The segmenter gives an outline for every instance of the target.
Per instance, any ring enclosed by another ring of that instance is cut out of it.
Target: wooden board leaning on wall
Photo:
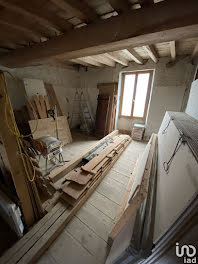
[[[55,120],[52,118],[38,119],[38,124],[37,129],[33,134],[33,138],[35,139],[48,135],[56,138],[58,135],[58,139],[65,145],[71,142],[72,142],[72,138],[68,123],[67,118],[64,116],[59,116],[58,115],[57,120]],[[32,133],[35,130],[37,122],[37,120],[31,120],[30,119],[29,124]],[[56,124],[57,126],[57,133],[56,130]]]

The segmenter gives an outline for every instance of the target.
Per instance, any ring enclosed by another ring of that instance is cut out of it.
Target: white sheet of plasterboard
[[[23,79],[25,90],[27,95],[31,100],[32,98],[32,96],[36,95],[40,95],[44,96],[47,95],[43,80],[32,79],[28,79],[27,78]]]
[[[163,168],[163,162],[169,160],[174,150],[180,136],[179,133],[172,120],[169,125],[170,117],[167,111],[162,122],[158,135],[158,167],[157,188],[156,211],[155,219],[154,238],[155,242],[174,222],[187,205],[189,201],[193,198],[195,194],[198,190],[198,164],[189,148],[186,144],[182,144],[175,156],[170,166],[168,175]],[[163,133],[161,132],[167,127],[166,131]]]
[[[198,120],[198,106],[197,108],[198,100],[198,79],[194,81],[191,86],[189,97],[187,105],[186,110],[185,112],[191,116]]]

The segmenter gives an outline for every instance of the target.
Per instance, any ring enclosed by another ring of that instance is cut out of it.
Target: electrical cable
[[[3,73],[3,78],[5,85],[4,84],[5,102],[5,109],[4,111],[6,124],[10,133],[12,133],[16,138],[17,143],[19,151],[19,156],[20,154],[25,170],[25,172],[29,181],[32,182],[35,180],[36,171],[35,167],[32,162],[23,144],[22,139],[22,138],[26,137],[30,137],[37,129],[38,125],[38,117],[37,119],[37,123],[35,128],[33,132],[27,135],[21,135],[18,129],[15,119],[7,89],[5,76]],[[33,177],[31,178],[28,170],[27,165],[24,158],[25,157],[31,165],[33,170]],[[15,81],[20,91],[20,87],[16,78],[8,71],[2,71],[9,74]],[[8,110],[9,112],[13,128],[11,128],[8,119]],[[35,117],[36,116],[37,116],[36,112],[33,107],[31,103],[32,102],[29,102],[33,111]],[[22,93],[25,97],[27,101],[29,101],[28,98],[22,90]]]

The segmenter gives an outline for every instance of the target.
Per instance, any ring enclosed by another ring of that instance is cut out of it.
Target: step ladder
[[[94,125],[94,121],[93,117],[89,108],[88,102],[85,98],[82,88],[76,88],[73,104],[73,107],[70,122],[70,127],[72,127],[74,120],[79,120],[81,123],[81,128],[85,133],[89,134],[93,131]]]

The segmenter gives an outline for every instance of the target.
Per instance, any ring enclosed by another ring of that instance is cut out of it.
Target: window
[[[122,85],[121,101],[120,112],[120,116],[124,117],[133,118],[140,118],[144,119],[145,118],[148,106],[148,102],[150,94],[151,86],[152,75],[153,71],[140,71],[142,72],[125,73],[123,74]]]

